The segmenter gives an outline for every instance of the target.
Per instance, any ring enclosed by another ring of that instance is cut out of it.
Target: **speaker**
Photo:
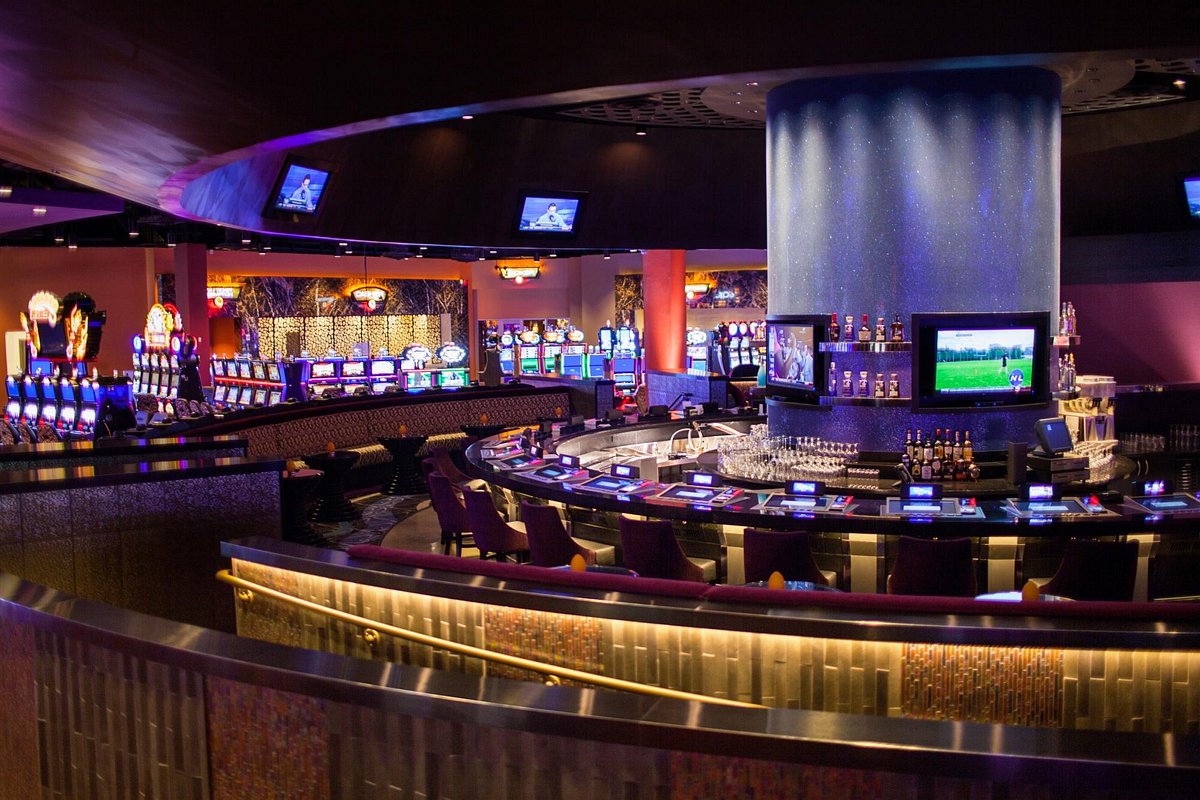
[[[1026,479],[1028,445],[1024,442],[1009,442],[1008,447],[1007,470],[1007,478],[1009,483],[1015,486],[1025,485]]]

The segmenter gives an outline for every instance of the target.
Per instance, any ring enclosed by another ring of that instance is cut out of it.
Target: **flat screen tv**
[[[289,158],[285,163],[274,186],[267,207],[268,212],[314,216],[319,212],[329,183],[331,169],[326,165],[319,165],[317,161]]]
[[[829,318],[825,315],[772,315],[766,319],[767,364],[766,369],[766,387],[770,395],[794,402],[818,403],[819,396],[825,392],[827,367],[824,354],[820,353],[820,344],[827,339]]]
[[[521,235],[542,236],[549,238],[567,238],[576,234],[586,196],[586,193],[555,191],[531,191],[520,194],[518,208],[517,233]]]
[[[1183,182],[1188,212],[1190,217],[1193,221],[1200,222],[1200,175],[1196,175],[1183,178]]]
[[[1050,338],[1050,312],[956,313],[918,313],[913,315],[913,405],[916,410],[954,409],[978,409],[1046,406],[1049,401],[1048,349]]]

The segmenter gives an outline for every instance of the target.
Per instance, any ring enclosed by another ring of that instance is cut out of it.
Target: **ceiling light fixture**
[[[635,135],[640,136],[647,136],[648,132],[647,127],[640,124],[635,126]]]
[[[606,250],[603,255],[603,259],[606,260],[611,260],[611,256]]]
[[[3,185],[5,186],[0,186],[0,198],[7,198],[11,197],[13,191],[11,186]]]
[[[474,119],[474,115],[469,114],[465,114],[460,118],[463,120],[468,120],[466,121],[472,120]]]
[[[47,214],[48,208],[41,206],[34,206],[32,209],[32,214],[39,217]]]
[[[1172,82],[1176,89],[1182,91],[1186,90],[1187,84],[1186,80],[1182,78],[1177,79]]]

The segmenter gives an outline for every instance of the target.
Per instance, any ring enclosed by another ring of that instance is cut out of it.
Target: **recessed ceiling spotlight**
[[[472,120],[474,119],[474,115],[469,114],[466,114],[462,115],[461,119],[466,120]]]
[[[551,252],[549,255],[550,258],[556,258],[558,254],[555,252]]]
[[[759,81],[750,81],[746,83],[746,86],[753,87],[755,87],[759,85]]]
[[[418,252],[415,256],[417,258],[423,258],[423,253]]]
[[[637,249],[631,249],[630,252],[633,253],[638,253],[641,252]]]
[[[428,249],[428,247],[426,246],[420,246],[419,249],[423,251]]]
[[[1174,79],[1173,84],[1177,89],[1181,91],[1185,90],[1187,86],[1187,82],[1183,78],[1179,78],[1175,80]]]
[[[54,243],[60,245],[64,243],[65,239],[61,233],[57,233],[53,238]]]
[[[491,254],[496,254],[498,250],[492,249],[488,251]]]
[[[252,244],[252,238],[248,235],[243,235],[240,242],[244,245]]]
[[[348,242],[338,242],[339,247],[346,247],[348,246]]]
[[[46,215],[48,210],[46,207],[38,206],[34,206],[32,209],[32,214],[35,216],[42,216]]]
[[[635,128],[635,135],[640,136],[645,136],[649,133],[645,125],[636,125]]]
[[[609,260],[611,259],[611,255],[606,251],[603,255],[603,259],[605,260]]]
[[[12,193],[12,187],[6,185],[4,186],[0,186],[0,198],[7,198],[11,197]]]

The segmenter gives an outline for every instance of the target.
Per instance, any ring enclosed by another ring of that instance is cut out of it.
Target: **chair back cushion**
[[[779,571],[788,581],[807,581],[826,586],[828,582],[813,558],[808,531],[774,531],[746,528],[744,535],[745,581],[750,582],[767,580],[772,572]]]
[[[578,545],[570,536],[563,525],[556,507],[550,505],[534,504],[522,499],[521,504],[521,517],[524,522],[531,555],[530,563],[537,566],[552,567],[568,564],[576,553],[582,555],[589,564],[595,564],[595,553]]]
[[[1052,579],[1043,588],[1042,593],[1067,597],[1076,600],[1119,601],[1131,601],[1136,580],[1138,541],[1114,541],[1071,539],[1066,542],[1063,560]]]
[[[462,503],[458,498],[448,478],[437,471],[433,471],[428,476],[431,501],[438,518],[442,530],[446,532],[466,532],[471,530],[469,522]]]
[[[893,572],[889,580],[888,591],[892,594],[974,597],[978,593],[974,562],[972,556],[972,541],[966,538],[938,540],[901,536]]]
[[[703,581],[703,570],[690,562],[680,548],[669,520],[636,520],[622,515],[620,522],[620,532],[623,564],[643,577]]]

